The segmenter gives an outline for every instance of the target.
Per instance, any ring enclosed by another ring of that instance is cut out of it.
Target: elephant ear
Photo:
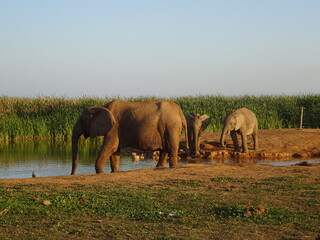
[[[104,136],[114,125],[116,121],[112,113],[107,109],[103,107],[94,107],[93,112],[94,114],[93,119],[90,126],[90,136],[91,138],[99,136]]]
[[[239,115],[237,117],[236,115],[235,124],[235,129],[233,130],[238,131],[240,129],[244,121],[243,116]]]
[[[211,121],[211,118],[207,115],[205,115],[207,114],[203,115],[200,117],[202,122],[201,129],[200,131],[202,132],[207,128]]]

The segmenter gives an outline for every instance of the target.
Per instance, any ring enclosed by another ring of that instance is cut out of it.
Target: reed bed
[[[59,139],[63,138],[68,139],[71,135],[73,126],[83,109],[88,106],[98,105],[102,105],[115,99],[119,100],[134,101],[144,101],[156,98],[157,97],[121,98],[94,98],[84,97],[75,99],[69,98],[42,97],[32,98],[24,98],[0,97],[0,141],[24,139]],[[209,132],[214,132],[221,131],[222,127],[222,123],[226,115],[234,109],[246,107],[255,112],[259,122],[259,129],[298,128],[300,124],[300,115],[301,107],[304,107],[303,127],[308,128],[320,128],[320,95],[278,96],[245,96],[229,97],[218,95],[202,95],[200,96],[192,96],[169,98],[157,98],[158,99],[173,101],[177,103],[182,109],[185,114],[193,112],[201,114],[207,114],[212,117],[212,121],[207,130]]]

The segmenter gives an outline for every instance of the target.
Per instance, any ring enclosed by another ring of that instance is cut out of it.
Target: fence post
[[[304,128],[303,127],[303,119],[304,107],[301,107],[301,111],[300,122],[300,129]]]

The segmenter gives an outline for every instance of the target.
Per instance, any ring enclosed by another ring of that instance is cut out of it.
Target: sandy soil
[[[0,179],[0,184],[8,185],[12,186],[16,185],[33,184],[54,184],[58,187],[63,187],[67,185],[82,184],[97,184],[101,185],[120,184],[125,184],[126,186],[135,185],[147,185],[159,183],[169,179],[190,180],[207,180],[216,177],[235,177],[239,178],[243,177],[256,179],[299,174],[304,174],[318,178],[320,177],[320,164],[314,164],[310,166],[289,166],[279,167],[268,165],[262,165],[245,163],[239,164],[214,164],[210,165],[198,164],[185,164],[177,168],[161,168],[157,169],[153,168],[124,172],[89,175],[80,175],[56,177],[42,177],[23,179]],[[286,130],[259,130],[259,139],[260,149],[256,151],[249,148],[251,156],[256,155],[268,157],[277,156],[282,158],[282,154],[287,153],[286,158],[297,157],[301,158],[320,157],[320,129],[304,130],[284,129]],[[211,134],[203,134],[202,139],[204,148],[203,153],[209,157],[212,155],[216,157],[222,157],[217,155],[212,154],[212,152],[224,152],[225,155],[229,154],[236,157],[242,157],[233,155],[233,147],[231,139],[227,138],[228,144],[226,149],[222,149],[218,144],[220,135],[219,133],[213,133]]]
[[[149,168],[132,171],[113,173],[109,173],[89,175],[79,175],[55,177],[42,177],[23,179],[0,179],[0,183],[9,186],[39,184],[49,184],[55,185],[56,188],[64,188],[71,185],[100,185],[110,186],[115,184],[128,186],[151,186],[155,187],[171,180],[182,180],[209,181],[213,178],[218,177],[243,178],[251,178],[256,180],[275,177],[284,176],[307,175],[309,179],[320,178],[320,164],[314,164],[310,166],[281,166],[283,167],[269,165],[247,164],[211,164],[207,165],[201,164],[186,164],[176,168],[163,168],[157,169],[153,168]]]
[[[259,148],[257,151],[253,151],[253,141],[251,137],[248,137],[248,144],[250,152],[247,154],[239,154],[234,152],[232,140],[230,136],[227,137],[227,148],[224,149],[219,145],[220,133],[203,134],[202,139],[202,147],[205,156],[215,158],[221,157],[221,155],[228,155],[232,157],[245,158],[266,158],[289,159],[293,157],[298,158],[309,158],[320,157],[320,129],[305,129],[301,130],[293,129],[280,129],[276,130],[259,130],[258,136],[259,144]],[[239,143],[241,138],[238,135]],[[209,152],[213,152],[211,156]]]

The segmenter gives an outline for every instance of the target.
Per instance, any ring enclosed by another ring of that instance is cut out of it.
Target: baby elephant
[[[207,115],[201,115],[197,113],[191,113],[187,115],[186,115],[188,134],[188,139],[190,151],[190,155],[192,156],[199,157],[200,155],[200,138],[201,134],[207,127],[210,123],[211,122],[211,118]]]
[[[254,149],[257,150],[258,148],[258,141],[257,137],[258,129],[258,124],[257,119],[254,113],[250,110],[246,108],[243,108],[232,111],[224,120],[224,125],[220,140],[221,146],[226,147],[225,138],[226,133],[230,133],[234,144],[235,151],[239,152],[240,149],[236,133],[240,134],[242,139],[242,152],[248,152],[247,141],[247,136],[252,135],[254,143]]]

